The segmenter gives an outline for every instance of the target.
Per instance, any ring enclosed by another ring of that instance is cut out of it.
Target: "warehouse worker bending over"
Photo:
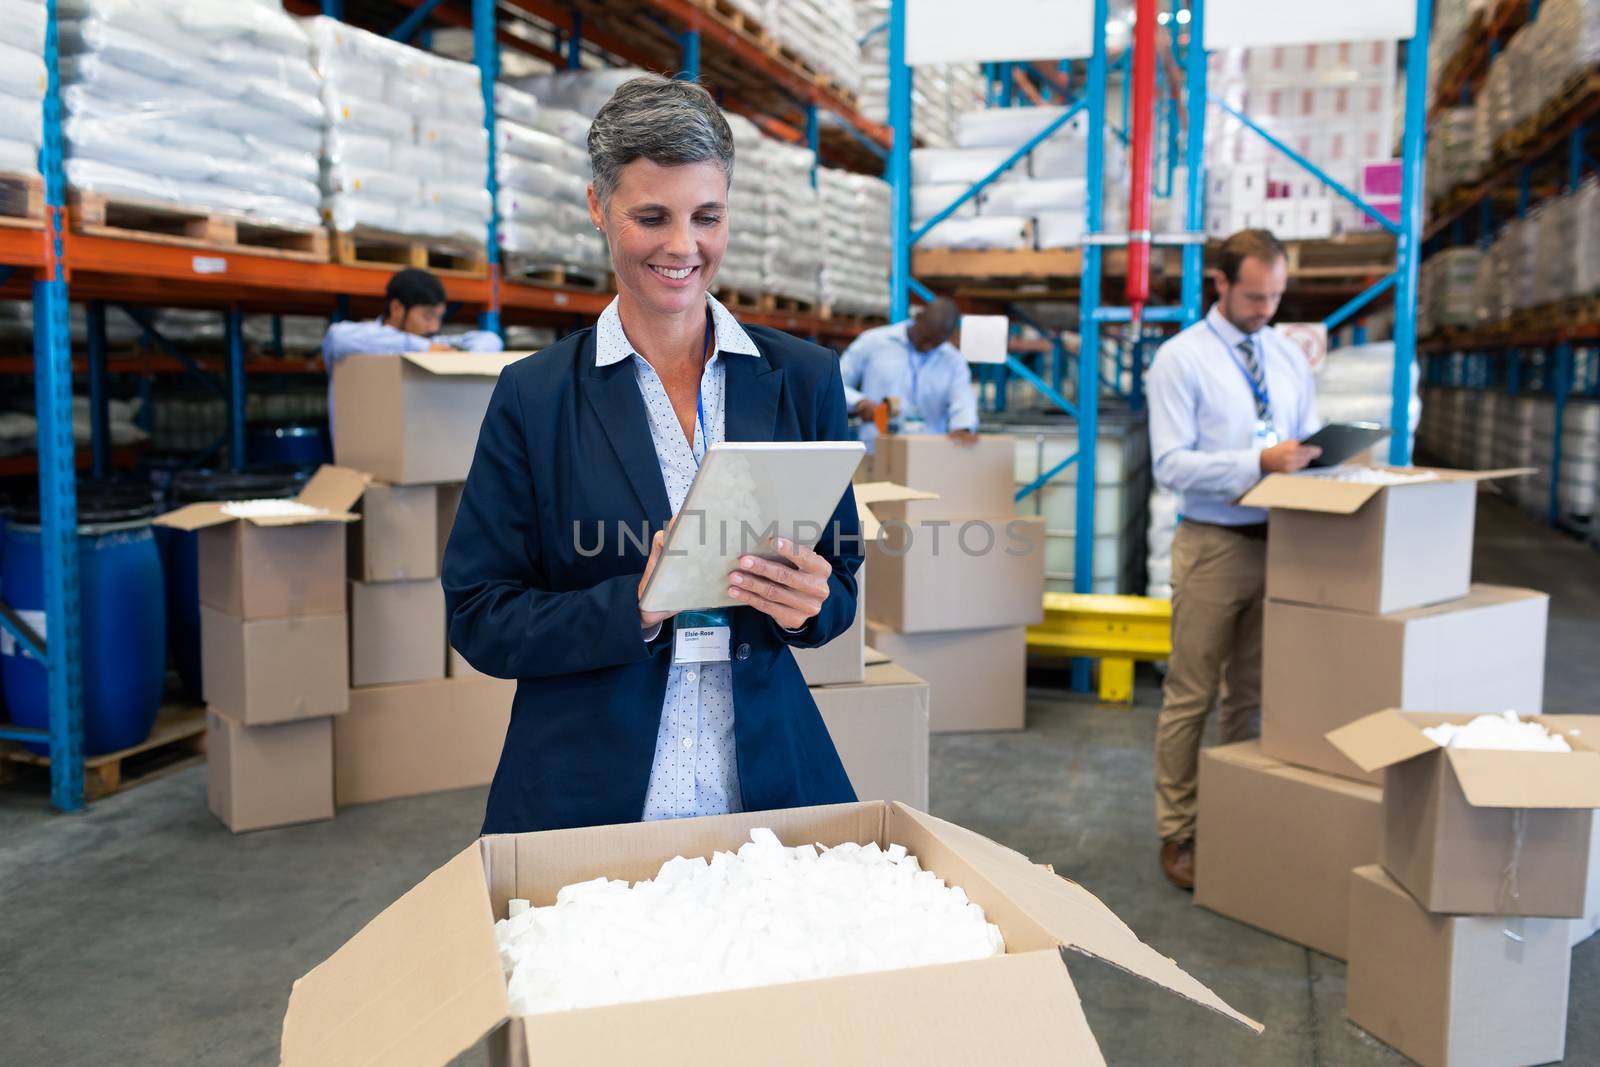
[[[840,366],[847,409],[870,423],[875,408],[889,398],[897,398],[901,405],[901,432],[945,433],[966,445],[977,440],[978,410],[969,366],[959,350],[948,342],[959,322],[959,309],[948,297],[938,297],[913,319],[872,329],[861,334],[843,353]]]
[[[1258,737],[1267,516],[1263,510],[1239,507],[1233,502],[1267,473],[1300,471],[1321,451],[1299,443],[1318,428],[1312,372],[1301,348],[1269,325],[1287,286],[1287,261],[1283,245],[1267,230],[1245,230],[1225,241],[1214,276],[1219,297],[1204,319],[1161,345],[1147,378],[1152,457],[1156,481],[1180,495],[1180,522],[1172,547],[1172,645],[1156,742],[1156,799],[1163,874],[1177,887],[1194,888],[1198,755],[1207,716],[1220,695],[1220,734],[1223,744]]]
[[[331,323],[325,335],[322,351],[325,365],[330,375],[336,362],[350,354],[394,354],[422,351],[499,351],[504,347],[498,334],[486,331],[469,331],[458,335],[439,336],[446,308],[446,291],[439,278],[430,272],[419,268],[406,268],[395,274],[388,283],[385,294],[385,313],[381,318],[364,321],[349,320]]]

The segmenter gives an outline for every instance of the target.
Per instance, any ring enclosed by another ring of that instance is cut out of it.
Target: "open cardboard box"
[[[1336,480],[1328,470],[1266,476],[1238,500],[1242,506],[1270,509],[1266,588],[1267,598],[1372,613],[1385,613],[1464,597],[1470,585],[1476,491],[1479,482],[1533,472],[1530,468],[1471,471],[1428,468],[1377,467],[1387,471],[1434,475],[1427,480],[1387,486]]]
[[[198,531],[199,591],[201,603],[240,620],[345,613],[345,524],[359,520],[350,510],[364,493],[370,477],[361,471],[324,465],[293,500],[320,510],[320,514],[239,519],[227,513],[225,502],[197,502],[155,518],[154,524],[187,531]]]
[[[1104,1063],[1065,965],[1063,948],[1115,965],[1259,1032],[1262,1026],[1240,1014],[1165,956],[1146,945],[1093,894],[989,839],[900,804],[867,803],[485,837],[436,870],[293,987],[282,1031],[282,1067],[368,1063],[442,1065],[492,1031],[491,1058],[498,1064],[635,1064],[744,1067],[755,1061],[775,1065],[879,1065],[887,1058],[929,1065]],[[964,890],[1006,937],[1007,955],[983,960],[531,1016],[512,1016],[492,925],[514,897],[548,905],[562,886],[603,876],[633,881],[653,877],[664,860],[736,849],[754,827],[770,827],[785,844],[901,843],[929,870]]]
[[[333,370],[334,454],[338,463],[370,472],[374,477],[397,486],[465,481],[489,401],[502,369],[530,353],[411,352],[402,354],[352,355],[337,362]]]
[[[1385,768],[1381,863],[1431,913],[1582,918],[1586,912],[1594,809],[1600,806],[1600,752],[1593,741],[1538,716],[1527,717],[1568,738],[1570,753],[1443,748],[1421,731],[1443,723],[1465,724],[1477,716],[1385,710],[1328,733],[1328,741],[1364,771]]]

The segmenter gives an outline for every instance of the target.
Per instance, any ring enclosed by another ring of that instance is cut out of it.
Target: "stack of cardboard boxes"
[[[1269,508],[1261,740],[1204,750],[1201,758],[1196,901],[1207,908],[1350,962],[1351,1019],[1424,1063],[1456,1063],[1471,1026],[1492,1025],[1515,1031],[1539,1026],[1504,1013],[1516,996],[1460,1011],[1459,997],[1484,989],[1483,978],[1516,983],[1520,974],[1497,972],[1486,955],[1471,957],[1466,940],[1452,943],[1450,927],[1371,866],[1386,855],[1385,826],[1397,804],[1414,817],[1424,792],[1386,798],[1380,767],[1422,751],[1402,744],[1382,760],[1327,737],[1388,709],[1466,715],[1514,710],[1531,715],[1542,710],[1548,596],[1539,592],[1471,583],[1471,562],[1477,482],[1514,472],[1434,471],[1430,477],[1393,484],[1313,476],[1270,476],[1242,498],[1245,505]],[[1449,878],[1448,852],[1468,843],[1452,838],[1439,849],[1417,839],[1435,878]],[[1377,997],[1358,996],[1358,975],[1396,975]],[[1429,975],[1454,986],[1419,980],[1419,965]],[[1494,1056],[1473,1062],[1514,1062]]]
[[[195,503],[157,519],[161,525],[197,532],[202,632],[202,695],[207,704],[208,803],[221,822],[236,832],[329,818],[334,814],[333,721],[350,707],[346,648],[345,528],[357,518],[349,512],[367,484],[364,473],[324,466],[292,503],[308,508],[297,515],[278,500],[255,505]]]
[[[935,732],[1022,729],[1025,716],[1026,626],[1041,621],[1045,555],[1045,519],[1014,514],[1014,441],[1007,435],[984,435],[973,445],[962,445],[938,435],[891,435],[878,438],[872,461],[872,479],[922,491],[872,503],[882,535],[868,540],[865,553],[871,577],[866,596],[867,644],[929,681],[931,729]]]
[[[494,774],[509,718],[516,682],[478,675],[449,647],[440,567],[483,417],[499,371],[516,356],[418,352],[404,356],[354,356],[340,362],[335,371],[335,453],[341,463],[369,471],[375,480],[362,499],[362,522],[351,528],[349,542],[350,703],[334,732],[334,781],[336,803],[346,805],[486,784]]]

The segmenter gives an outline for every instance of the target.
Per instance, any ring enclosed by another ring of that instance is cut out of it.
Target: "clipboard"
[[[1390,437],[1393,433],[1389,427],[1370,422],[1352,422],[1348,423],[1330,423],[1303,441],[1303,445],[1316,446],[1322,448],[1322,454],[1310,462],[1309,468],[1322,468],[1338,466]]]

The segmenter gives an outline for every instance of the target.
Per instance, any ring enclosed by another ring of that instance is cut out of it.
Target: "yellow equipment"
[[[1169,658],[1171,650],[1171,601],[1132,596],[1045,592],[1043,621],[1028,628],[1027,640],[1029,652],[1055,656],[1088,657],[1100,659],[1099,698],[1105,703],[1132,703],[1134,667],[1136,661],[1160,661]]]

